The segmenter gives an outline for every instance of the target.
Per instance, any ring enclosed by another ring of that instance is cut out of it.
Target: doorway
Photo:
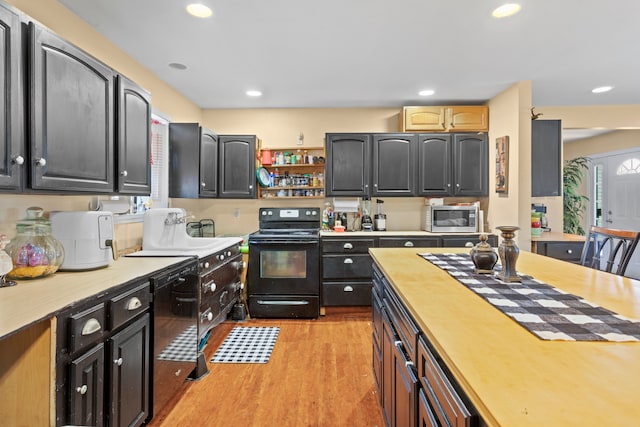
[[[590,176],[591,188],[590,201],[590,214],[593,224],[610,228],[640,231],[640,198],[636,195],[640,194],[640,150],[633,150],[621,153],[607,153],[592,157],[592,164]],[[637,250],[628,267],[626,275],[632,277],[640,279],[640,251]]]

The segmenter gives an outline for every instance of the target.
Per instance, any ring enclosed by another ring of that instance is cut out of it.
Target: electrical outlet
[[[240,210],[239,208],[235,208],[233,214],[233,215],[235,218],[239,218],[240,216]]]

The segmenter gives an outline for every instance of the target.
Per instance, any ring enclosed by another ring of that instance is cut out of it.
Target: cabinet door
[[[415,178],[417,143],[417,136],[409,134],[377,134],[372,136],[373,144],[373,181],[372,196],[402,196],[409,197],[415,194]]]
[[[451,195],[451,174],[452,158],[451,135],[445,134],[430,135],[419,135],[418,148],[418,183],[417,194],[420,196],[435,196],[439,197]]]
[[[151,94],[120,74],[117,79],[118,95],[117,128],[118,135],[117,152],[117,166],[116,175],[118,191],[122,193],[142,195],[151,195],[151,189],[151,98]]]
[[[370,144],[371,136],[366,134],[326,134],[326,173],[325,179],[327,196],[350,196],[361,197],[370,195],[370,171],[371,157]]]
[[[104,344],[99,344],[79,357],[71,361],[69,367],[69,387],[68,391],[69,401],[69,417],[68,424],[73,425],[87,425],[99,427],[104,424],[103,408],[104,396]]]
[[[109,377],[110,381],[109,400],[110,404],[109,425],[114,426],[139,426],[145,421],[149,413],[149,392],[151,379],[149,374],[150,354],[150,318],[148,313],[112,337],[110,343]]]
[[[31,149],[31,185],[33,189],[101,193],[114,192],[114,181],[113,70],[41,26],[29,22],[30,50],[29,72],[30,86],[30,115],[29,126]]]
[[[403,131],[444,131],[446,128],[446,111],[445,107],[437,106],[418,106],[414,107],[403,107]]]
[[[382,327],[382,405],[383,415],[385,419],[385,425],[392,426],[392,422],[395,418],[394,407],[394,402],[395,398],[394,391],[394,377],[395,365],[394,357],[395,347],[394,343],[397,339],[394,335],[390,320],[386,311],[383,310],[382,315],[383,318]]]
[[[12,11],[0,6],[0,101],[0,153],[0,191],[22,191],[26,164],[26,149],[22,125],[22,81],[20,77],[22,72],[20,29],[19,16]]]
[[[201,132],[200,141],[200,185],[199,196],[208,198],[217,197],[218,193],[217,189],[218,185],[217,181],[218,169],[218,135],[207,129],[203,128]]]
[[[453,134],[453,141],[454,175],[454,187],[453,196],[488,196],[488,141],[486,135],[466,134]]]
[[[488,116],[488,106],[453,106],[447,108],[447,127],[450,132],[465,132],[469,131],[484,132],[488,131],[489,127]]]
[[[397,426],[415,426],[417,417],[417,401],[418,379],[413,369],[413,364],[410,359],[405,356],[403,349],[402,344],[396,342],[394,354],[394,381],[393,385],[394,389],[394,413],[395,417],[392,425]]]
[[[561,120],[535,120],[531,122],[532,128],[531,152],[532,188],[532,197],[555,196],[561,196],[562,167],[561,162]]]
[[[221,135],[219,141],[219,198],[255,198],[256,194],[256,160],[255,156],[256,148],[256,137],[252,135]]]

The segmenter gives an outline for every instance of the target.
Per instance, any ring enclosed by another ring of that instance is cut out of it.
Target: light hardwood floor
[[[198,381],[186,383],[177,397],[173,399],[161,413],[156,414],[149,425],[153,427],[198,426],[302,427],[306,426],[329,427],[384,426],[372,369],[371,308],[327,308],[327,314],[316,320],[284,319],[251,319],[241,322],[225,322],[214,329],[205,351],[208,361],[233,326],[280,326],[280,332],[269,362],[265,364],[208,364],[210,373]]]

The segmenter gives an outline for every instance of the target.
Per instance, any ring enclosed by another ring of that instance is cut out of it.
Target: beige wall
[[[6,0],[7,3],[21,10],[65,39],[91,54],[114,69],[130,78],[152,93],[153,109],[176,121],[200,121],[202,113],[201,109],[130,57],[66,8],[56,0]],[[11,236],[15,235],[15,222],[24,217],[24,208],[31,206],[42,206],[46,211],[55,210],[87,210],[91,196],[50,196],[4,195],[0,196],[0,232]],[[137,244],[141,241],[141,228],[138,223],[116,226],[116,235],[121,247]]]
[[[13,5],[65,38],[135,81],[152,93],[153,108],[175,121],[198,122],[220,133],[246,133],[259,135],[266,147],[294,146],[299,133],[303,132],[306,146],[323,146],[324,132],[393,132],[398,130],[400,108],[231,110],[202,110],[157,77],[122,51],[55,0],[7,0],[8,4]],[[530,128],[528,113],[531,103],[531,82],[519,82],[490,101],[491,141],[500,136],[509,135],[511,140],[509,193],[505,198],[490,190],[490,197],[481,201],[491,228],[499,224],[517,224],[523,229],[518,238],[526,239],[528,235],[529,212],[530,204]],[[276,202],[245,200],[197,200],[173,199],[171,205],[185,208],[197,218],[214,218],[218,234],[247,234],[257,229],[257,209]],[[543,107],[536,110],[544,113],[544,118],[561,118],[566,127],[640,127],[640,106],[609,106],[605,107]],[[2,194],[0,198],[0,233],[14,234],[16,221],[24,216],[24,208],[35,205],[41,206],[46,210],[87,210],[90,196],[39,196]],[[389,230],[419,230],[423,198],[387,198],[385,202]],[[141,224],[127,224],[116,227],[117,239],[122,247],[141,243]],[[282,202],[295,206],[313,206],[322,207],[324,200],[313,199]],[[495,175],[494,144],[490,144],[490,175]],[[557,229],[554,209],[550,218],[552,228]],[[520,240],[520,246],[526,248],[526,241]]]
[[[520,227],[520,231],[516,234],[518,246],[524,250],[530,250],[530,224],[531,182],[530,154],[531,150],[531,128],[529,112],[531,101],[531,82],[525,81],[513,85],[489,101],[490,116],[490,130],[489,134],[490,146],[490,157],[489,173],[490,177],[495,177],[495,139],[504,136],[509,136],[509,150],[508,193],[495,193],[495,181],[490,180],[488,222],[491,229],[501,225],[516,225]]]

